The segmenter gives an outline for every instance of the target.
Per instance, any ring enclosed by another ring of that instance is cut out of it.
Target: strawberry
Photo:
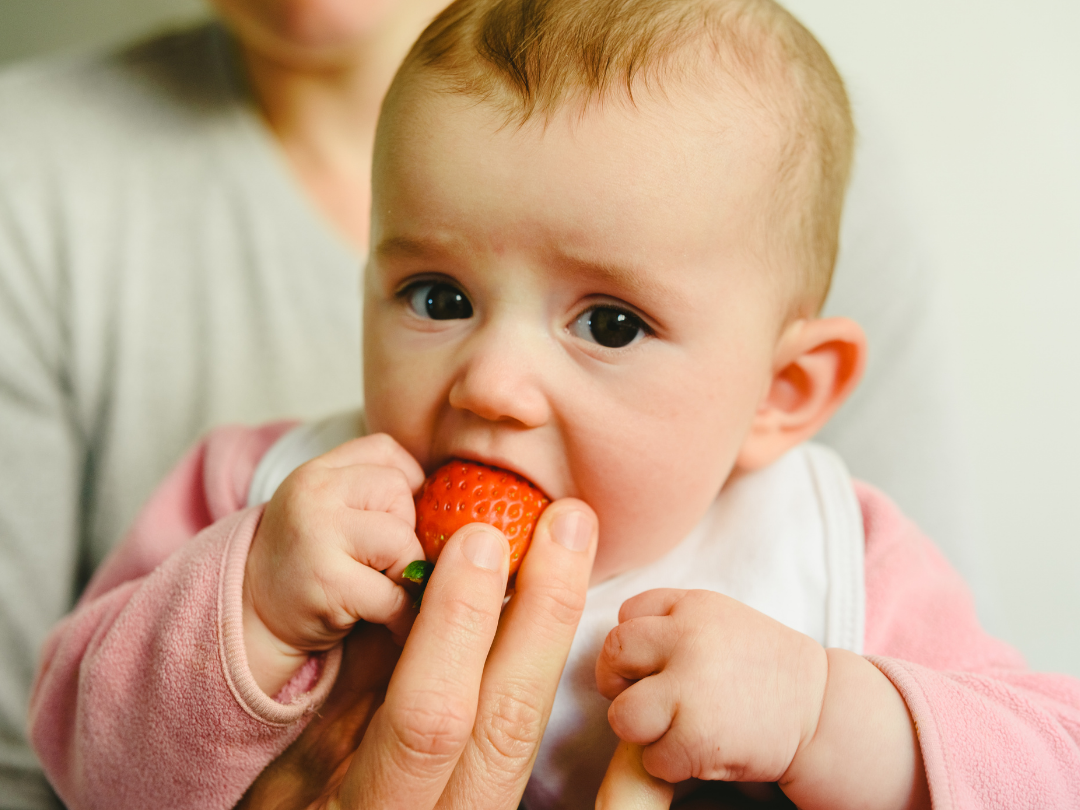
[[[416,532],[429,563],[425,566],[421,560],[409,565],[403,576],[414,581],[424,581],[446,542],[455,531],[469,523],[484,522],[494,526],[502,531],[510,543],[510,581],[512,581],[528,548],[537,519],[551,500],[528,480],[510,471],[474,462],[455,459],[444,465],[428,477],[416,499]]]

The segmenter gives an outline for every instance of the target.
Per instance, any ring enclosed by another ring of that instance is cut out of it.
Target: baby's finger
[[[466,810],[499,810],[516,805],[529,777],[584,604],[597,540],[597,522],[593,511],[581,501],[566,499],[552,503],[541,517],[517,577],[515,593],[506,608],[484,672],[474,732],[446,791],[442,808]]]
[[[428,585],[423,604],[390,683],[383,706],[377,712],[351,764],[341,791],[340,807],[412,810],[434,808],[473,730],[484,664],[498,625],[509,568],[509,545],[501,533],[490,527],[473,524],[458,531],[446,544]]]
[[[319,510],[312,516],[316,522],[324,515],[327,508],[341,505],[359,512],[384,512],[393,515],[411,527],[415,524],[415,504],[408,480],[404,473],[394,467],[371,465],[357,465],[337,467],[320,466],[313,462],[299,468],[289,476],[282,488],[291,500],[297,502],[293,509]]]
[[[395,515],[374,511],[358,511],[346,509],[337,512],[337,531],[341,540],[340,546],[356,561],[376,571],[384,571],[391,580],[402,583],[401,573],[410,562],[424,559],[424,553],[412,527]]]
[[[378,571],[363,565],[344,565],[337,568],[323,584],[324,589],[337,595],[350,619],[350,626],[362,621],[386,626],[400,642],[404,641],[415,616],[414,597],[402,587]]]
[[[645,616],[620,623],[607,636],[596,664],[596,680],[599,692],[611,701],[632,683],[662,670],[678,640],[673,622],[667,616]]]
[[[399,470],[405,478],[410,492],[415,493],[423,483],[425,476],[419,463],[395,440],[385,433],[378,433],[351,440],[340,445],[311,462],[326,468],[338,468],[356,466],[390,467]]]
[[[661,588],[643,592],[625,601],[620,608],[618,619],[620,623],[636,618],[648,616],[666,616],[688,591],[680,589],[667,589]]]
[[[671,727],[678,708],[677,687],[673,679],[660,674],[635,683],[615,698],[608,710],[608,718],[611,728],[620,739],[639,745],[648,745],[660,739]]]
[[[685,726],[675,720],[668,731],[654,743],[645,747],[642,756],[643,767],[657,778],[673,783],[683,782],[692,778],[729,781],[743,778],[747,781],[767,781],[755,779],[755,774],[740,767],[702,770],[703,764],[700,756],[692,753],[701,750],[702,741],[690,735]],[[713,753],[718,756],[722,753],[717,750]]]

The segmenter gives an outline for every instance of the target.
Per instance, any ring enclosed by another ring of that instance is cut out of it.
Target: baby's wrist
[[[829,652],[822,645],[808,637],[804,637],[808,651],[804,650],[801,655],[805,663],[799,678],[801,717],[801,733],[798,745],[782,781],[786,781],[790,774],[798,772],[800,759],[805,761],[807,751],[816,744],[829,686],[830,661]]]
[[[267,626],[260,616],[245,584],[242,619],[245,649],[249,671],[260,689],[268,696],[273,697],[284,687],[307,661],[309,654],[282,641]]]
[[[780,785],[789,799],[802,808],[898,810],[929,807],[929,796],[913,722],[902,698],[885,676],[865,658],[847,650],[829,649],[825,651],[828,664],[827,677],[816,724],[812,734],[802,740]]]

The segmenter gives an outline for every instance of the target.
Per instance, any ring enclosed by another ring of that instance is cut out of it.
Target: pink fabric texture
[[[149,502],[126,539],[97,572],[75,610],[51,634],[44,647],[29,712],[32,741],[56,791],[70,808],[166,807],[173,808],[231,808],[262,769],[292,742],[330,691],[341,652],[312,658],[274,700],[260,691],[248,670],[243,642],[241,593],[245,560],[263,509],[244,509],[248,484],[258,460],[289,425],[280,424],[253,431],[237,428],[220,429],[185,458]]]
[[[245,559],[262,510],[245,508],[246,493],[257,462],[289,425],[278,424],[259,429],[219,429],[184,459],[146,507],[127,538],[98,571],[76,609],[53,631],[44,648],[31,705],[31,739],[56,790],[71,809],[128,807],[231,808],[262,769],[296,738],[330,691],[339,664],[340,650],[315,658],[273,699],[257,689],[247,665],[242,636],[241,592]],[[1080,807],[1080,682],[1066,676],[1032,673],[1015,651],[981,631],[966,587],[932,544],[883,494],[864,484],[855,485],[866,528],[866,654],[900,690],[916,722],[934,805],[938,809]]]
[[[867,606],[865,651],[869,659],[888,676],[904,698],[915,720],[935,810],[965,810],[969,808],[1080,808],[1080,681],[1066,676],[1031,672],[1015,650],[981,630],[968,589],[936,548],[884,495],[865,484],[856,484],[867,538],[866,559]]]

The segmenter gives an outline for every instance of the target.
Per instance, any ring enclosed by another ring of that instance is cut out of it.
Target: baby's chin
[[[599,515],[599,537],[598,548],[589,584],[592,587],[629,571],[646,566],[660,559],[680,544],[696,523],[692,523],[686,531],[678,533],[670,532],[660,536],[644,537],[633,531],[620,531],[618,525],[606,530],[604,518]]]

